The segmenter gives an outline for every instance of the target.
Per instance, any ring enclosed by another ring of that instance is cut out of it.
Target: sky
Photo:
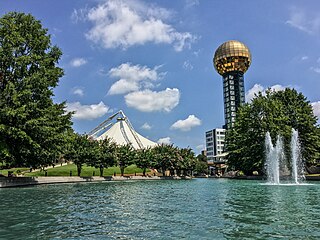
[[[320,117],[320,1],[316,0],[301,1],[297,0],[242,0],[174,0],[70,0],[66,1],[60,0],[0,0],[0,15],[13,11],[30,13],[47,28],[53,45],[57,45],[64,53],[58,65],[64,69],[64,76],[60,79],[59,86],[54,89],[54,102],[66,101],[68,111],[76,111],[72,119],[74,131],[81,133],[87,133],[115,112],[122,110],[129,119],[137,132],[153,141],[161,143],[171,143],[179,147],[190,147],[198,154],[205,146],[205,132],[214,128],[221,128],[224,123],[223,106],[222,79],[214,69],[212,61],[215,50],[224,42],[230,40],[239,40],[249,47],[252,57],[252,63],[245,76],[246,101],[250,101],[256,92],[270,88],[280,90],[286,87],[291,87],[304,94],[313,106],[315,115]]]

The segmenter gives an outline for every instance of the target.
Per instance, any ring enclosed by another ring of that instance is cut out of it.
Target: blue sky
[[[293,87],[304,94],[313,105],[315,114],[320,117],[320,1],[316,0],[303,1],[285,0],[249,0],[245,1],[185,0],[138,1],[134,0],[84,0],[52,1],[46,0],[10,1],[0,0],[0,15],[13,11],[30,13],[39,19],[52,36],[52,43],[61,48],[63,55],[59,64],[66,71],[55,91],[55,102],[66,101],[69,110],[77,110],[73,118],[75,131],[81,133],[88,132],[114,112],[121,110],[128,116],[136,131],[156,142],[169,142],[181,147],[192,147],[197,153],[204,148],[205,141],[204,132],[224,125],[223,110],[222,79],[215,71],[212,64],[212,57],[219,45],[226,41],[235,39],[244,42],[250,49],[252,56],[252,63],[245,76],[245,87],[247,94],[247,101],[258,91],[271,87],[278,89]]]

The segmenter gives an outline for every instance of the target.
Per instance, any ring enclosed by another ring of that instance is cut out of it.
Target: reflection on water
[[[283,238],[284,239],[299,239],[303,238],[312,239],[318,239],[320,235],[317,230],[320,225],[319,217],[320,215],[320,208],[315,204],[320,193],[319,189],[320,185],[272,185],[267,185],[259,184],[254,186],[253,182],[239,184],[232,186],[230,194],[232,194],[228,200],[226,205],[230,207],[228,212],[225,212],[224,216],[228,223],[228,229],[225,236],[230,239],[242,239],[246,238],[250,239],[254,238],[267,239]],[[314,199],[314,201],[310,203],[310,199]]]
[[[320,235],[318,231],[320,224],[320,209],[319,205],[320,189],[319,184],[300,186],[273,186],[263,185],[259,182],[218,179],[198,179],[189,181],[148,181],[50,185],[26,188],[6,189],[0,189],[1,205],[0,230],[0,239],[254,239],[274,239],[278,238],[287,239],[318,239]]]

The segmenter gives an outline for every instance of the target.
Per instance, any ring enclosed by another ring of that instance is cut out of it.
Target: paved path
[[[72,183],[91,182],[114,181],[123,181],[146,180],[175,180],[186,179],[188,178],[174,177],[166,177],[152,176],[148,177],[138,176],[132,176],[124,177],[120,176],[98,177],[79,177],[75,176],[73,177],[0,177],[0,188],[13,187],[29,186],[34,185],[51,184]]]

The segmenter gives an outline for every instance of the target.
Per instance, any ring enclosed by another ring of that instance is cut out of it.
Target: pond
[[[1,206],[0,225],[0,239],[320,239],[320,184],[270,186],[257,181],[219,179],[194,179],[192,180],[165,180],[91,183],[46,185],[22,188],[0,189]]]

